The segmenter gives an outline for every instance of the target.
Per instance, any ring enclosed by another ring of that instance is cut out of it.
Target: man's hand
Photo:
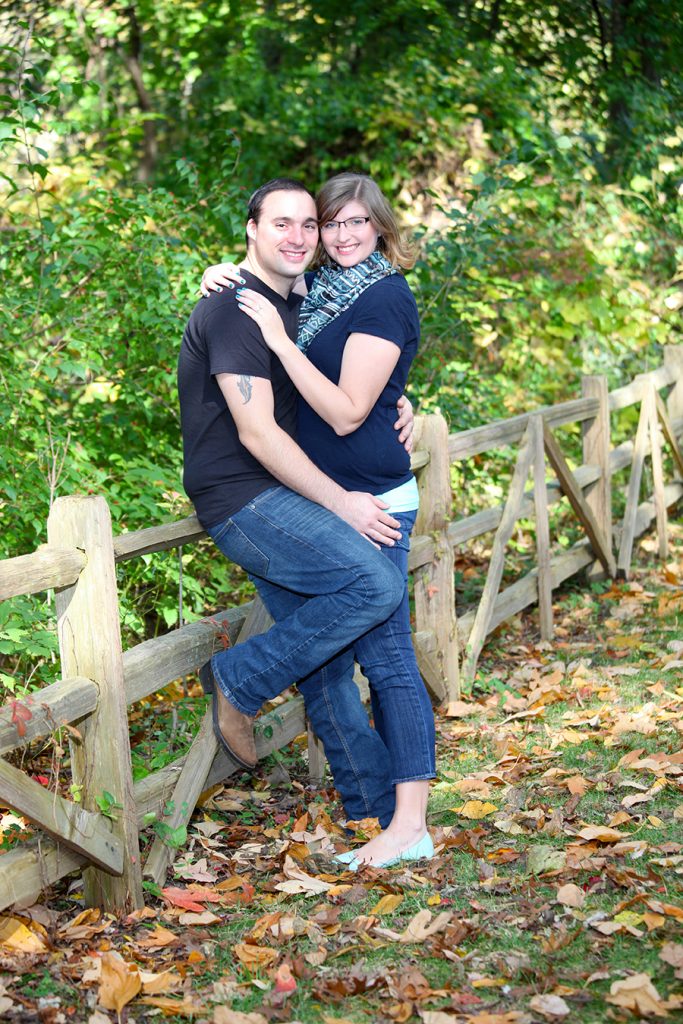
[[[408,397],[402,394],[397,403],[398,418],[394,425],[394,429],[399,431],[398,438],[398,442],[403,444],[406,451],[410,454],[413,448],[413,440],[414,418],[413,407]]]
[[[393,546],[396,540],[400,539],[399,522],[386,512],[387,504],[380,499],[368,493],[355,491],[345,492],[342,503],[334,508],[335,512],[345,521],[373,543]]]

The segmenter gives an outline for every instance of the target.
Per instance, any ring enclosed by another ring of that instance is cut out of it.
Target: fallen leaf
[[[450,808],[453,812],[472,820],[478,820],[483,818],[498,810],[497,806],[489,802],[485,802],[480,800],[470,800],[458,807]]]
[[[326,882],[319,878],[311,876],[299,868],[291,857],[286,856],[283,870],[287,880],[276,884],[274,889],[291,894],[302,894],[314,895],[329,891],[332,887],[331,883]]]
[[[589,826],[580,830],[577,834],[580,838],[590,841],[592,840],[605,843],[609,843],[617,841],[624,838],[628,838],[627,834],[616,829],[603,826]]]
[[[238,943],[233,948],[235,954],[241,962],[251,967],[266,966],[272,963],[278,959],[279,955],[278,951],[269,947],[258,946],[247,943]]]
[[[161,1009],[165,1015],[179,1015],[192,1017],[199,1016],[203,1011],[203,1007],[191,995],[187,995],[182,999],[175,999],[171,997],[157,996],[144,996],[140,998],[139,1003]]]
[[[179,944],[179,938],[174,932],[158,924],[153,930],[149,932],[143,937],[137,940],[137,945],[143,948],[162,948]]]
[[[416,914],[402,933],[398,933],[385,929],[375,928],[376,933],[389,937],[403,943],[423,942],[427,938],[441,930],[445,929],[453,917],[452,912],[442,912],[433,921],[431,911],[423,909]]]
[[[572,883],[568,883],[558,889],[556,896],[558,902],[565,906],[573,908],[581,908],[585,901],[585,892],[578,886]]]
[[[675,971],[675,977],[678,979],[683,979],[683,945],[672,942],[665,942],[659,954],[661,960],[673,967]]]
[[[482,709],[478,705],[460,700],[455,700],[449,702],[445,713],[446,717],[463,717],[468,716]]]
[[[219,1006],[214,1009],[213,1024],[268,1024],[267,1018],[258,1012],[248,1012],[248,1013],[237,1011],[225,1006]]]
[[[400,906],[404,898],[402,894],[385,894],[369,913],[380,916],[392,913]]]
[[[192,913],[192,912],[181,914],[178,919],[180,924],[191,926],[200,926],[218,923],[222,920],[221,917],[205,909],[202,913]]]
[[[41,937],[16,918],[8,917],[0,917],[0,945],[19,952],[29,954],[46,952],[47,946]]]
[[[527,868],[530,874],[536,875],[551,871],[560,870],[565,866],[566,860],[566,856],[565,852],[554,847],[541,844],[530,848],[527,855]]]
[[[141,980],[137,967],[133,964],[128,964],[117,952],[105,952],[102,957],[102,963],[98,996],[98,1002],[106,1009],[111,1009],[120,1014],[122,1009],[141,991]]]
[[[175,991],[182,986],[182,979],[176,974],[170,970],[159,973],[141,970],[139,972],[142,985],[142,992],[146,995],[154,995],[171,992]]]
[[[659,995],[648,975],[643,973],[639,973],[620,981],[614,982],[610,988],[610,993],[606,998],[607,1002],[636,1012],[643,1017],[652,1014],[664,1017],[668,1016],[668,1012],[663,1005]]]
[[[535,1012],[540,1014],[547,1019],[552,1021],[561,1019],[569,1013],[570,1009],[565,1000],[559,996],[551,994],[541,994],[533,997],[529,1003],[529,1008]]]
[[[583,796],[591,784],[581,774],[570,778],[565,781],[564,784],[572,795]]]
[[[178,887],[168,887],[161,890],[163,897],[172,905],[193,912],[202,913],[205,909],[202,903],[198,901],[196,894],[186,889],[182,889]]]

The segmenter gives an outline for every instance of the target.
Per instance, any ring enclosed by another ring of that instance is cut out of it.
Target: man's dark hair
[[[270,180],[254,191],[249,200],[247,215],[247,220],[253,220],[258,223],[263,203],[267,195],[276,191],[301,191],[307,194],[315,201],[315,196],[303,183],[295,179],[287,177],[281,177]]]
[[[262,207],[266,197],[272,192],[281,191],[299,191],[309,195],[315,202],[315,196],[303,183],[295,179],[287,177],[280,177],[268,181],[253,192],[249,200],[247,212],[247,222],[252,219],[258,224]],[[249,240],[247,235],[246,241],[248,246]]]

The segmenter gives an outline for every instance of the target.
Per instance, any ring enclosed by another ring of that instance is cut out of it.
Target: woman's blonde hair
[[[406,270],[414,266],[416,258],[410,245],[403,236],[391,206],[377,184],[367,175],[351,172],[342,172],[329,179],[321,188],[316,199],[319,224],[333,220],[344,205],[353,200],[357,200],[365,206],[373,224],[379,233],[378,248],[394,266]],[[321,245],[320,262],[330,260]]]

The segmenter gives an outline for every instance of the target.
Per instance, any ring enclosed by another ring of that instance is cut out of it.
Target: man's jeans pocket
[[[232,518],[228,518],[222,523],[208,529],[207,532],[217,546],[227,558],[245,569],[249,573],[257,576],[266,577],[270,562],[268,557],[237,525]]]

